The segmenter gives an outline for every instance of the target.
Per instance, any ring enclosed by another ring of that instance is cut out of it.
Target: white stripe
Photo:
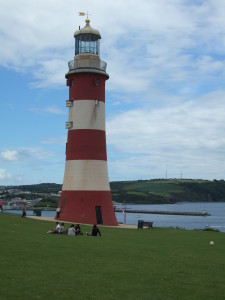
[[[101,130],[105,131],[105,103],[101,101],[98,102],[96,106],[96,100],[76,100],[78,101],[73,101],[73,106],[69,108],[69,122],[73,122],[73,126],[72,129],[92,129]]]
[[[108,176],[107,161],[95,160],[67,160],[65,166],[64,182],[63,185],[62,190],[72,191],[73,190],[83,190],[87,191],[91,190],[100,191],[110,191]]]

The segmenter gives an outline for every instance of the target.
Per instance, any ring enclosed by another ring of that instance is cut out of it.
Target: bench
[[[41,209],[34,209],[33,211],[33,215],[40,216],[41,216],[41,211],[42,213]]]
[[[144,221],[142,220],[138,220],[138,229],[142,229],[144,228],[142,227],[153,228],[153,222]]]

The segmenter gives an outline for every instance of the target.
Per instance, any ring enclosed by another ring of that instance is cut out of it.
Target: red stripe
[[[68,80],[69,80],[71,84],[69,87],[69,98],[71,101],[74,100],[93,100],[97,99],[101,101],[105,102],[105,82],[108,78],[107,76],[99,74],[89,73],[79,73],[77,74],[72,74],[68,75]],[[99,85],[96,85],[96,79],[100,80],[99,81]]]
[[[96,206],[100,206],[102,214],[103,225],[115,226],[118,225],[113,207],[110,191],[106,192],[107,191],[62,191],[59,203],[60,209],[61,207],[60,220],[65,221],[77,223],[92,224],[97,224],[96,213]]]
[[[99,130],[95,130],[80,129],[76,130],[68,130],[68,136],[66,150],[66,160],[102,160],[107,161],[106,144],[106,140],[105,131]]]

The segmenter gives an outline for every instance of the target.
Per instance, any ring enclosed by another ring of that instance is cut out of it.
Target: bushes
[[[59,197],[53,196],[52,197],[48,197],[43,199],[34,205],[34,207],[51,207],[56,208],[58,205]]]

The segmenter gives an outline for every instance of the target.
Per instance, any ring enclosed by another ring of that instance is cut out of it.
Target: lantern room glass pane
[[[91,34],[83,34],[75,37],[75,55],[86,53],[94,54],[96,55],[100,55],[100,41],[98,36]]]

